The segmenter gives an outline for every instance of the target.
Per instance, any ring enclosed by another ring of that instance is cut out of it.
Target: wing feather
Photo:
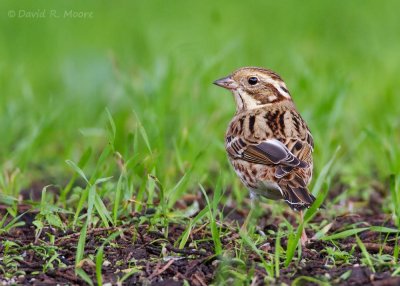
[[[282,169],[282,173],[286,173],[295,167],[302,168],[307,168],[308,164],[298,158],[281,142],[275,139],[269,139],[262,142],[256,145],[250,144],[246,144],[243,140],[239,139],[234,139],[228,143],[227,149],[230,155],[235,158],[239,158],[249,162],[267,165],[281,165],[282,167],[286,167],[286,169]]]

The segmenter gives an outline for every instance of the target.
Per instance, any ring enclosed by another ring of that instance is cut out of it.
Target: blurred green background
[[[396,1],[182,1],[57,1],[0,1],[0,136],[1,190],[13,195],[36,179],[62,185],[74,173],[64,160],[78,161],[87,148],[92,148],[93,155],[84,169],[90,177],[102,149],[107,145],[109,124],[106,107],[114,119],[116,126],[115,148],[126,161],[133,187],[146,184],[148,172],[155,174],[166,187],[171,188],[186,174],[185,190],[196,188],[199,183],[212,188],[218,176],[224,176],[226,185],[233,185],[238,197],[241,189],[227,162],[223,145],[225,129],[236,108],[230,93],[212,85],[212,81],[228,74],[238,67],[252,65],[270,68],[279,73],[285,80],[301,113],[308,122],[315,139],[315,167],[318,174],[340,144],[340,155],[334,171],[339,181],[348,185],[349,192],[365,191],[373,180],[385,181],[389,175],[400,171],[399,141],[400,105],[399,93],[400,55],[399,18],[400,2]],[[111,157],[109,163],[102,167],[104,176],[116,174],[117,168]],[[86,19],[69,17],[71,9],[74,13],[88,12]],[[43,18],[28,18],[26,12],[40,12]],[[54,10],[58,18],[49,15]]]

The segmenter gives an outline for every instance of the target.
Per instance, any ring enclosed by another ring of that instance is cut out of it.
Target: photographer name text
[[[8,18],[16,18],[39,19],[43,18],[66,19],[93,19],[94,15],[93,11],[68,10],[61,10],[63,11],[52,9],[38,9],[34,10],[21,9],[17,10],[8,10]]]

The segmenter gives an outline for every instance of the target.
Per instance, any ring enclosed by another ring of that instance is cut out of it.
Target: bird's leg
[[[302,228],[301,243],[302,247],[304,247],[308,241],[308,238],[306,233],[305,228],[303,224],[304,221],[303,212],[304,211],[300,210],[300,222],[299,226],[303,225],[302,226]]]

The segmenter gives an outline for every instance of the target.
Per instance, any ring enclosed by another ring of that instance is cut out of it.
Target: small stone
[[[111,265],[111,262],[107,260],[105,260],[102,265],[105,267],[107,267]]]
[[[261,250],[267,253],[271,250],[271,246],[269,242],[263,244],[258,248]]]

